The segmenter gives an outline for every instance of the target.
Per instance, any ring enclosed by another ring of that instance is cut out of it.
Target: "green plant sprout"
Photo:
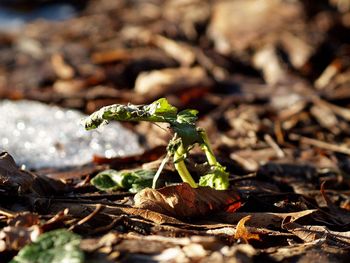
[[[174,136],[170,141],[167,148],[168,156],[172,157],[175,168],[178,172],[183,182],[187,183],[194,188],[198,186],[187,169],[185,162],[189,152],[197,143],[205,153],[209,167],[208,172],[204,175],[200,177],[199,186],[209,186],[218,190],[226,190],[229,186],[228,179],[229,175],[225,167],[220,164],[216,159],[211,147],[206,133],[204,129],[196,127],[196,123],[198,111],[192,109],[188,109],[178,112],[177,108],[171,105],[164,97],[148,105],[131,105],[133,104],[124,105],[116,104],[104,107],[90,115],[84,122],[84,126],[88,130],[94,129],[113,120],[118,121],[133,121],[164,122],[169,123],[170,127],[174,132]],[[159,174],[157,173],[154,180],[153,187],[155,183]]]

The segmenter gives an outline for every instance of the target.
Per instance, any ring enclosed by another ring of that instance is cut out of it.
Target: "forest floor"
[[[171,135],[164,127],[147,123],[124,123],[126,127],[137,134],[145,152],[134,156],[110,158],[98,156],[84,166],[37,169],[29,172],[20,170],[8,153],[0,154],[0,262],[8,262],[27,244],[34,242],[41,234],[64,228],[76,233],[70,240],[80,240],[77,246],[73,244],[67,251],[52,246],[50,252],[68,256],[82,262],[349,262],[350,255],[350,2],[338,0],[320,1],[245,0],[229,1],[179,0],[119,1],[88,1],[77,17],[59,22],[35,21],[16,31],[0,33],[0,98],[14,100],[28,99],[75,109],[89,114],[109,104],[148,104],[163,96],[179,109],[193,108],[199,111],[198,125],[206,130],[217,158],[230,174],[230,189],[224,192],[205,188],[193,189],[183,184],[170,185],[150,194],[138,194],[138,199],[145,198],[153,205],[140,207],[135,203],[134,194],[125,190],[99,191],[90,183],[96,174],[107,169],[157,169],[166,152],[166,146]],[[205,155],[195,148],[188,161],[189,170],[194,177],[200,168],[190,164],[205,162]],[[168,163],[161,174],[160,181],[180,182],[180,178],[172,165]],[[25,261],[23,254],[14,262],[40,262],[39,260]]]

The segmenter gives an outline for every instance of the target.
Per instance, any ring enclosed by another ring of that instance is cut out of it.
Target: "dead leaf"
[[[234,239],[242,239],[247,243],[252,239],[256,240],[260,240],[260,238],[258,234],[254,234],[252,233],[246,228],[245,223],[252,218],[251,217],[250,215],[244,217],[238,222],[236,232],[234,237],[236,238]]]
[[[322,182],[320,191],[327,204],[327,208],[328,207],[330,212],[329,215],[332,219],[332,222],[336,224],[343,225],[345,225],[350,224],[350,215],[348,211],[337,206],[332,202],[325,191],[325,185],[326,181],[325,181],[323,182]]]
[[[3,188],[9,191],[24,192],[30,189],[34,179],[32,175],[24,170],[20,170],[17,166],[14,160],[11,155],[6,152],[2,152],[0,155],[0,188]]]
[[[250,216],[250,224],[259,227],[268,228],[275,227],[279,227],[284,219],[289,216],[291,217],[293,221],[306,217],[311,217],[318,212],[316,209],[306,210],[297,212],[287,213],[282,213],[260,212],[250,213],[244,212],[240,212],[232,213],[222,212],[215,214],[211,217],[211,220],[217,222],[235,224],[245,217]]]
[[[317,240],[322,240],[330,245],[342,247],[350,248],[350,231],[344,232],[331,231],[327,227],[323,226],[306,225],[306,226],[301,225],[292,221],[290,217],[287,217],[282,223],[282,228],[287,230],[295,235],[301,239],[305,242],[313,242]]]
[[[139,216],[145,219],[153,222],[157,224],[185,224],[175,218],[153,211],[147,210],[149,209],[131,208],[121,208],[122,211],[129,214]]]
[[[207,187],[192,188],[188,184],[184,183],[157,189],[152,189],[148,188],[143,190],[136,194],[134,198],[136,207],[151,210],[160,213],[179,218],[202,216],[221,209],[228,209],[232,212],[239,208],[240,204],[239,197],[236,191],[220,191]]]

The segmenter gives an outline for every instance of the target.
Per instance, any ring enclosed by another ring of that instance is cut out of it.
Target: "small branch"
[[[264,138],[267,144],[269,144],[269,145],[276,153],[277,157],[281,158],[285,157],[285,153],[283,151],[279,146],[273,139],[269,134],[265,134]]]
[[[72,225],[69,229],[69,230],[73,230],[75,227],[83,224],[90,220],[96,215],[98,214],[103,207],[103,205],[99,204],[97,204],[95,210],[91,213],[79,221],[74,225]]]
[[[319,140],[306,137],[300,136],[296,134],[292,134],[289,136],[291,140],[297,140],[301,142],[302,143],[310,145],[323,149],[341,153],[345,154],[350,155],[350,148],[346,147],[347,146],[333,144],[322,141]]]

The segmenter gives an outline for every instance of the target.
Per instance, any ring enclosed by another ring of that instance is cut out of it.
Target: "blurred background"
[[[115,103],[148,103],[160,97],[166,97],[179,108],[191,107],[200,110],[202,125],[207,126],[212,134],[216,134],[216,148],[224,150],[236,161],[242,161],[238,155],[231,155],[233,151],[245,149],[260,149],[266,146],[265,133],[269,134],[278,144],[286,147],[297,146],[301,136],[312,137],[324,141],[349,145],[349,134],[350,62],[350,1],[344,0],[243,0],[221,1],[193,0],[143,0],[47,1],[1,0],[0,5],[0,98],[5,105],[1,114],[4,126],[12,119],[14,129],[23,129],[22,121],[27,128],[33,120],[49,119],[42,126],[53,130],[60,117],[63,126],[67,125],[68,108],[79,119],[103,106]],[[162,138],[149,138],[154,127],[143,124],[126,126],[139,135],[129,153],[136,152],[142,148],[164,143]],[[13,129],[4,127],[0,148],[9,150],[11,142],[27,138],[29,152],[38,144],[30,144],[37,133],[13,136]],[[69,156],[65,150],[71,139],[67,132],[51,139],[51,151],[64,156]],[[127,149],[112,151],[116,146],[109,141],[105,142],[96,139],[94,147],[99,149],[97,153],[109,156],[128,153]],[[23,99],[45,103],[40,105],[42,112],[30,108],[36,105],[18,106]],[[75,135],[76,147],[91,147],[83,135]],[[54,105],[59,107],[45,114]],[[27,112],[25,118],[19,112]],[[255,164],[248,169],[257,169]],[[27,163],[28,157],[20,162]],[[64,130],[60,125],[56,130]],[[25,154],[18,153],[17,158]]]

